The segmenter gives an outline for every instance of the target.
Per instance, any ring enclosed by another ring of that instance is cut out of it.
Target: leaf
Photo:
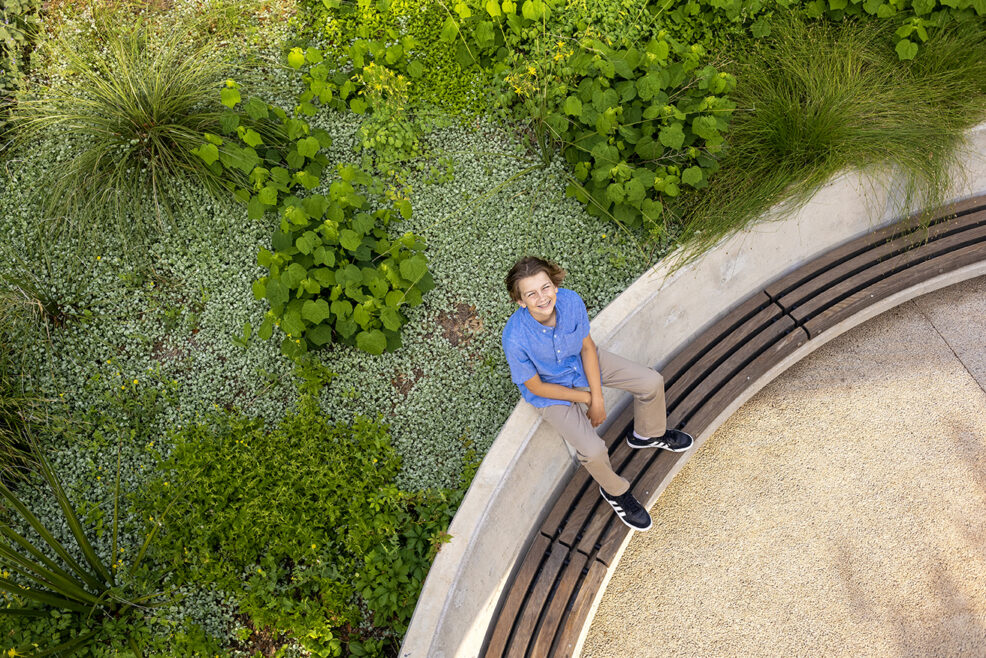
[[[312,253],[313,247],[313,241],[311,237],[307,235],[302,235],[297,238],[295,245],[301,253],[307,255]]]
[[[258,220],[264,217],[267,207],[261,201],[257,195],[251,197],[247,207],[248,213],[248,218],[252,220]]]
[[[499,17],[503,15],[501,9],[500,4],[498,0],[488,0],[485,4],[485,8],[487,12],[490,16],[494,18]]]
[[[320,324],[305,331],[305,337],[315,345],[320,347],[329,343],[332,342],[332,329],[330,324]]]
[[[402,260],[400,264],[400,270],[402,277],[411,281],[415,281],[421,278],[427,271],[427,262],[424,256],[419,253],[409,258]]]
[[[266,288],[264,279],[253,281],[252,286],[252,291],[255,299],[259,300],[263,299],[266,295]]]
[[[200,157],[207,165],[211,165],[219,159],[219,151],[216,145],[209,143],[201,145],[198,149],[192,149],[192,153]]]
[[[564,105],[564,109],[565,113],[571,116],[579,116],[582,112],[582,102],[577,96],[571,95],[566,98]]]
[[[328,302],[322,298],[317,300],[306,300],[302,308],[302,317],[313,324],[318,324],[331,316],[331,312]]]
[[[441,40],[448,42],[454,41],[459,32],[459,27],[453,17],[450,16],[445,19],[440,35]]]
[[[703,180],[703,174],[701,168],[697,166],[691,166],[682,172],[681,181],[684,183],[694,187]]]
[[[751,24],[751,32],[754,37],[760,39],[769,36],[771,31],[769,22],[762,18],[760,18]],[[844,2],[847,0],[842,0],[840,1]]]
[[[407,199],[403,199],[397,203],[397,207],[403,219],[407,220],[411,218],[412,214],[412,207],[410,201]]]
[[[409,75],[413,78],[420,78],[423,76],[425,69],[424,65],[420,61],[416,60],[409,63],[407,68]]]
[[[908,39],[902,39],[897,44],[895,49],[900,60],[913,60],[918,51],[918,45]]]
[[[382,354],[386,348],[387,344],[386,338],[382,332],[378,330],[362,331],[357,335],[356,340],[357,347],[361,350],[374,355]]]
[[[252,119],[256,120],[268,118],[269,114],[267,104],[261,100],[255,97],[252,97],[245,103],[243,108]]]
[[[353,308],[352,304],[346,300],[337,300],[332,302],[331,307],[331,312],[339,318],[342,319],[348,318],[352,314]]]
[[[625,196],[625,191],[623,185],[619,183],[610,183],[606,189],[606,198],[613,203],[618,203],[622,202]]]
[[[293,289],[298,287],[307,277],[307,269],[299,263],[293,263],[281,274],[280,281],[289,289]]]
[[[350,229],[342,229],[339,234],[339,241],[342,246],[349,251],[354,251],[359,248],[359,247],[362,242],[362,237],[354,231]]]
[[[241,101],[241,95],[238,89],[226,87],[221,90],[221,103],[226,106],[232,109]]]
[[[266,283],[266,296],[272,308],[280,307],[288,301],[288,289],[277,279],[269,279]]]
[[[366,329],[370,326],[372,319],[369,312],[366,308],[364,304],[360,303],[355,306],[353,313],[353,319],[361,328]]]
[[[277,189],[271,185],[267,185],[258,193],[257,197],[261,203],[268,206],[272,206],[277,203],[278,193]]]
[[[305,325],[300,313],[296,310],[286,311],[281,319],[281,329],[285,331],[291,338],[298,338],[305,332]]]
[[[393,308],[387,306],[382,309],[380,313],[380,318],[385,328],[392,331],[396,331],[399,330],[403,323],[403,321],[399,313]]]
[[[709,141],[715,140],[719,135],[718,126],[714,117],[708,116],[697,116],[692,122],[692,131],[698,136]]]
[[[311,64],[317,64],[323,61],[323,55],[322,51],[318,49],[313,47],[306,48],[305,55],[306,61]]]
[[[226,111],[220,117],[220,126],[222,131],[226,134],[232,133],[239,126],[240,120],[239,115],[233,112]]]
[[[404,295],[398,290],[394,290],[386,294],[385,303],[388,307],[396,309],[400,306],[404,299]]]
[[[297,142],[297,150],[299,154],[309,158],[314,158],[320,147],[319,141],[314,137],[307,137]]]
[[[271,338],[273,330],[273,323],[270,317],[265,317],[264,321],[259,329],[257,334],[259,338],[263,340],[267,340]]]
[[[644,184],[636,178],[633,178],[625,184],[626,200],[629,203],[635,205],[639,204],[644,198],[646,194],[646,189]]]
[[[367,103],[364,99],[360,98],[353,98],[350,102],[350,108],[353,112],[357,114],[361,114],[365,113],[368,107]]]
[[[685,138],[681,122],[676,122],[668,126],[663,127],[659,133],[659,140],[664,146],[675,149],[680,149],[683,144]]]
[[[240,136],[244,143],[252,147],[256,147],[264,143],[260,135],[252,129],[247,128]],[[241,126],[239,130],[243,130]]]
[[[294,47],[289,53],[287,59],[288,65],[295,69],[300,69],[304,65],[306,61],[304,53],[300,47]]]

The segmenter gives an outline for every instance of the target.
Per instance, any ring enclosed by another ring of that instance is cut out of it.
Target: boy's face
[[[527,308],[535,320],[542,322],[550,318],[554,310],[558,288],[553,283],[547,273],[543,271],[531,276],[523,278],[518,281],[517,287],[520,297],[518,304],[522,307]]]

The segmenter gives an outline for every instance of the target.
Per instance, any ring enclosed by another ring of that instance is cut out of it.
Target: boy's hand
[[[590,402],[586,413],[593,427],[598,427],[604,422],[607,416],[604,403],[602,396],[590,396]]]

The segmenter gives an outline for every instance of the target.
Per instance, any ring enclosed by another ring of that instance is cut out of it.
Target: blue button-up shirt
[[[589,386],[580,354],[583,342],[590,332],[589,319],[584,302],[578,294],[568,289],[558,288],[555,308],[556,320],[555,327],[548,327],[535,320],[527,309],[522,307],[513,313],[507,322],[502,335],[502,344],[511,372],[511,379],[518,387],[524,399],[536,407],[572,404],[567,401],[546,398],[535,395],[523,384],[536,374],[542,381],[572,388]]]

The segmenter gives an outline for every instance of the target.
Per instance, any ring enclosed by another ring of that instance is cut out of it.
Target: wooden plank
[[[804,324],[810,335],[815,336],[857,313],[880,300],[900,291],[933,278],[939,275],[982,260],[986,257],[986,239],[977,243],[948,252],[937,257],[916,264],[888,277],[882,279],[838,301]]]
[[[823,272],[778,298],[778,303],[793,314],[802,304],[811,304],[818,294],[836,287],[843,281],[849,279],[875,265],[911,251],[930,242],[945,239],[948,233],[963,230],[966,226],[950,219],[931,226],[928,231],[921,230],[874,246],[861,254]],[[979,220],[986,221],[986,216]]]
[[[986,224],[982,224],[922,245],[886,259],[840,282],[821,291],[795,308],[790,310],[790,314],[801,324],[824,312],[842,299],[856,293],[884,278],[890,276],[897,270],[961,247],[968,242],[986,240]]]
[[[569,658],[573,656],[582,628],[586,622],[595,597],[607,573],[607,566],[600,562],[592,560],[584,579],[577,585],[577,593],[569,611],[562,622],[550,655],[559,658]]]
[[[779,318],[783,313],[783,309],[776,304],[770,303],[734,329],[729,335],[724,336],[708,349],[693,365],[688,368],[666,392],[667,404],[676,406],[700,381],[705,379],[715,368],[752,337],[757,336],[761,331]],[[758,296],[767,297],[765,293],[759,293]]]
[[[719,389],[736,376],[737,372],[744,367],[746,362],[752,359],[760,352],[777,342],[794,329],[795,323],[790,317],[780,316],[772,324],[765,327],[736,350],[724,361],[711,372],[678,403],[684,408],[686,421],[694,414],[707,398],[712,397]]]
[[[495,619],[495,625],[484,654],[487,658],[498,658],[502,656],[508,645],[513,630],[514,624],[531,583],[541,566],[551,542],[547,537],[538,533],[526,554],[517,573],[507,586],[506,598]]]
[[[537,631],[529,654],[530,658],[541,658],[549,655],[561,622],[587,562],[587,558],[583,553],[572,552],[569,557],[569,561],[565,566]]]
[[[889,225],[832,249],[814,260],[771,283],[764,289],[773,299],[777,300],[821,274],[839,266],[844,261],[858,256],[873,247],[879,246],[889,241],[900,240],[914,244],[918,244],[926,239],[927,231],[921,226],[920,215],[913,215],[900,222]],[[986,195],[949,205],[930,222],[929,231],[939,224],[946,223],[954,227],[979,221],[973,217],[986,206]],[[951,219],[957,215],[962,215],[956,219]]]
[[[770,345],[768,349],[725,382],[721,384],[712,396],[703,403],[686,422],[685,431],[698,437],[717,417],[753,383],[773,367],[808,341],[808,335],[802,328],[798,327],[785,334]]]
[[[506,652],[507,658],[524,658],[538,622],[544,611],[545,603],[554,587],[556,579],[570,551],[568,547],[556,542],[552,544],[550,555],[538,573],[518,618]]]
[[[730,311],[682,348],[660,371],[665,380],[666,391],[677,385],[678,379],[687,371],[694,362],[701,358],[704,353],[731,333],[734,329],[763,308],[770,304],[770,298],[762,292],[756,292]]]

